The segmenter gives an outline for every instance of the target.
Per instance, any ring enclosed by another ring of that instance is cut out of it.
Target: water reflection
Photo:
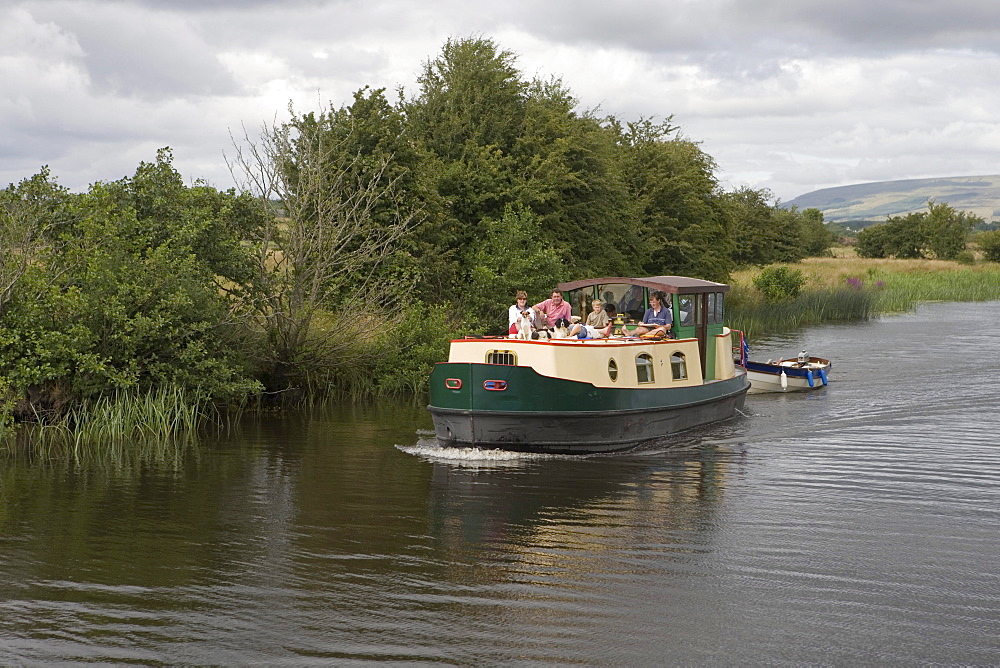
[[[998,425],[996,369],[981,353],[1000,310],[940,304],[924,316],[805,331],[795,344],[836,360],[831,387],[814,393],[759,395],[747,400],[747,415],[622,455],[581,457],[439,452],[427,440],[430,421],[424,406],[391,403],[252,422],[172,456],[116,463],[7,460],[0,468],[0,664],[81,662],[197,664],[397,662],[610,664],[707,663],[993,663],[1000,612],[995,534],[1000,515]],[[890,346],[931,323],[938,336],[911,341],[915,355],[889,355]]]

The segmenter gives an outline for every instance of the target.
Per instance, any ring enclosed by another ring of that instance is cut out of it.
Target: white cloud
[[[16,0],[0,12],[0,183],[21,180],[46,163],[63,184],[80,189],[93,181],[121,178],[165,145],[173,146],[177,168],[190,179],[202,177],[223,187],[231,182],[222,154],[230,145],[229,134],[283,117],[289,100],[302,110],[347,103],[354,91],[366,85],[413,91],[423,62],[437,55],[446,38],[483,34],[517,55],[527,76],[559,77],[584,106],[627,119],[670,116],[715,158],[725,184],[768,187],[785,201],[813,189],[869,180],[995,173],[999,149],[1000,2],[967,0],[944,3],[905,0],[822,2],[815,0],[634,0],[613,4],[588,0],[469,2],[465,0],[334,0],[195,2],[168,0]]]

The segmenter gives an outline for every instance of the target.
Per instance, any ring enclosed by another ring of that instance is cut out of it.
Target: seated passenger
[[[550,294],[550,298],[533,306],[535,312],[544,316],[544,319],[536,319],[536,328],[541,329],[544,327],[550,329],[554,329],[556,325],[556,321],[561,318],[569,322],[571,318],[571,307],[569,303],[564,300],[561,292],[557,289],[553,289]]]
[[[515,298],[515,304],[509,307],[508,314],[508,326],[509,324],[508,334],[513,335],[519,333],[519,326],[523,311],[530,310],[527,304],[527,293],[523,290],[517,290]]]
[[[588,315],[586,324],[574,324],[569,331],[569,337],[575,336],[580,339],[586,339],[609,338],[614,327],[614,319],[617,314],[617,310],[613,304],[606,304],[598,316],[597,311],[601,303],[598,299],[593,302],[595,311]],[[594,325],[590,323],[603,321],[604,325]]]
[[[607,324],[608,318],[607,314],[604,310],[602,300],[596,299],[591,302],[592,310],[586,317],[585,324],[595,327],[599,329],[604,328]]]
[[[645,312],[641,324],[634,330],[634,334],[646,338],[661,338],[667,336],[668,332],[672,327],[672,312],[667,303],[667,296],[661,291],[655,291],[650,296],[650,308]]]
[[[636,285],[632,285],[628,291],[620,301],[617,309],[624,314],[628,314],[632,312],[641,312],[643,304],[643,287]]]

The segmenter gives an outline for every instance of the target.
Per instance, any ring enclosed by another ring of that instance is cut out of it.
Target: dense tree
[[[980,233],[976,238],[976,242],[983,254],[986,260],[994,262],[1000,262],[1000,230],[991,230]]]
[[[485,221],[500,219],[512,204],[531,211],[539,219],[541,247],[555,249],[562,261],[576,273],[613,273],[638,267],[640,244],[628,226],[634,210],[617,159],[616,137],[589,114],[576,114],[576,101],[558,80],[525,82],[516,68],[514,54],[498,49],[491,40],[474,38],[448,41],[439,57],[425,65],[419,96],[404,105],[413,138],[428,154],[423,169],[433,177],[437,194],[444,206],[429,227],[437,232],[441,262],[451,262],[449,290],[470,286],[475,259],[471,255],[487,235]],[[439,300],[447,299],[449,294],[437,294]]]
[[[823,212],[815,208],[808,208],[800,212],[793,206],[792,211],[799,214],[800,239],[803,252],[806,256],[815,257],[827,254],[830,247],[836,239],[835,235],[824,223]]]
[[[522,289],[540,297],[547,294],[558,282],[565,279],[565,270],[556,252],[540,243],[541,232],[538,218],[525,208],[509,206],[500,219],[483,221],[484,236],[469,251],[470,271],[470,286],[463,300],[467,326],[480,332],[503,331],[507,326],[507,306],[512,304],[517,290]],[[509,303],[503,304],[504,297],[509,298]]]
[[[970,233],[977,223],[982,223],[983,219],[969,212],[956,210],[946,203],[936,203],[932,200],[928,204],[928,210],[922,224],[922,231],[926,240],[925,247],[925,254],[938,259],[952,260],[965,250]]]
[[[953,259],[965,249],[970,232],[976,223],[982,219],[968,212],[957,211],[948,204],[930,201],[928,205],[928,211],[910,213],[903,216],[890,216],[885,223],[869,226],[858,233],[856,248],[859,256],[872,258],[891,257],[903,259],[924,258]]]
[[[765,265],[777,262],[795,262],[805,256],[800,236],[799,215],[774,206],[769,202],[770,193],[765,190],[756,190],[744,187],[724,196],[726,210],[731,219],[733,251],[733,259],[737,265]]]
[[[18,391],[28,393],[35,406],[57,408],[66,401],[119,390],[174,386],[215,399],[237,398],[257,388],[246,364],[242,332],[219,286],[237,281],[246,269],[237,197],[202,186],[185,187],[171,164],[170,151],[164,148],[153,163],[142,163],[133,178],[93,185],[87,193],[70,197],[63,205],[64,218],[57,249],[35,259],[16,287],[0,322],[0,370]]]
[[[72,218],[69,205],[72,198],[68,191],[54,182],[47,167],[43,167],[39,173],[23,180],[17,185],[12,184],[0,192],[0,317],[6,305],[12,298],[23,276],[34,265],[42,261],[45,254],[52,251],[58,244],[59,235]]]
[[[687,275],[725,281],[731,268],[728,220],[720,206],[714,173],[715,163],[696,143],[676,135],[679,130],[669,118],[658,123],[646,118],[623,126],[613,121],[622,149],[622,159],[631,195],[638,209],[629,231],[639,239],[642,273],[654,275]]]

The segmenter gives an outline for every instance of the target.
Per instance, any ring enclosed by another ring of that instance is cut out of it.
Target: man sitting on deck
[[[544,314],[545,318],[542,324],[536,320],[536,325],[543,324],[549,329],[554,329],[557,319],[564,318],[568,323],[571,319],[571,307],[569,303],[564,300],[561,291],[555,289],[551,291],[550,298],[531,307],[537,312]]]

